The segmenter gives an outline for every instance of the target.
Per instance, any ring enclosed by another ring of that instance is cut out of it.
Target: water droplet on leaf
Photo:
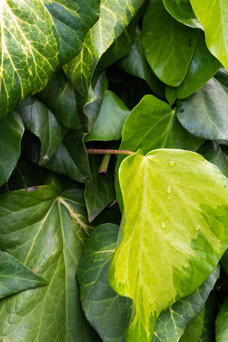
[[[166,227],[166,226],[165,222],[162,222],[161,226],[164,230]]]
[[[167,189],[167,194],[170,194],[172,190],[171,186],[169,185]]]
[[[195,231],[197,231],[202,227],[200,225],[196,225],[194,228]]]
[[[176,162],[174,161],[170,161],[169,164],[169,166],[174,167],[176,164]]]

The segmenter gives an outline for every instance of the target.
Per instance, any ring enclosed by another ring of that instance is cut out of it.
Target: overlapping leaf
[[[182,125],[190,132],[196,136],[212,140],[228,140],[228,134],[227,130],[228,120],[227,112],[228,100],[228,88],[213,78],[195,93],[186,99],[178,102],[177,111],[177,116]]]
[[[228,5],[227,1],[213,0],[203,1],[205,0],[190,0],[193,9],[195,14],[202,25],[205,31],[206,42],[209,49],[213,55],[217,57],[220,62],[228,69]]]
[[[221,307],[217,317],[216,320],[216,342],[226,342],[228,339],[228,297],[226,297]]]
[[[17,342],[19,337],[22,342],[41,341],[73,341],[77,340],[86,341],[96,341],[84,319],[80,306],[77,282],[75,276],[80,256],[83,248],[85,236],[89,228],[85,218],[86,210],[83,201],[83,192],[76,190],[69,191],[58,195],[55,188],[48,186],[42,186],[35,190],[31,189],[17,191],[2,195],[0,199],[0,246],[36,273],[48,280],[48,285],[9,297],[0,302],[0,339]]]
[[[125,159],[120,168],[120,183],[123,196],[125,214],[124,231],[124,237],[114,256],[110,270],[109,279],[112,286],[117,293],[132,298],[135,305],[135,315],[126,335],[126,341],[151,341],[157,316],[179,298],[190,294],[205,280],[215,267],[228,245],[228,182],[215,166],[209,163],[201,156],[193,152],[178,150],[161,149],[153,151],[144,156],[138,153]]]
[[[89,322],[93,325],[98,332],[104,342],[117,342],[124,341],[124,331],[128,321],[128,314],[130,310],[130,300],[117,295],[113,290],[108,283],[107,278],[108,271],[112,256],[115,250],[118,232],[118,226],[113,224],[104,224],[97,227],[91,234],[87,242],[79,265],[78,274],[80,285],[80,290],[83,309]]]
[[[63,139],[65,132],[64,128],[59,124],[54,115],[42,102],[35,97],[29,97],[17,110],[21,116],[26,128],[34,134],[40,139],[41,145],[40,158],[39,162],[41,165],[47,163],[54,154],[58,148]]]
[[[0,251],[0,299],[5,297],[25,290],[42,286],[47,285],[47,281],[41,277],[32,272],[29,268],[25,267],[19,260],[15,258],[11,255],[5,252]]]
[[[15,111],[8,116],[0,121],[0,185],[7,182],[16,165],[20,155],[21,147],[21,141],[24,131],[24,126],[22,121],[19,115]]]
[[[164,5],[166,9],[175,19],[188,26],[195,28],[202,28],[202,26],[197,19],[193,11],[190,3],[189,0],[163,0]]]
[[[0,32],[1,36],[0,47],[0,101],[1,105],[0,112],[0,119],[30,95],[39,91],[44,87],[58,65],[66,62],[77,54],[80,50],[83,38],[89,29],[98,18],[99,4],[99,0],[89,0],[85,2],[81,0],[76,2],[72,0],[68,1],[35,0],[13,1],[2,0],[0,3]]]
[[[199,32],[198,31],[181,24],[171,17],[164,7],[162,1],[158,0],[154,0],[150,5],[144,17],[142,31],[142,38],[145,50],[146,57],[149,64],[156,75],[161,81],[168,85],[176,87],[179,86],[185,77],[195,49]]]
[[[100,17],[97,23],[90,30],[85,39],[81,53],[63,68],[79,93],[87,97],[93,74],[99,60],[104,53],[121,34],[133,18],[145,0],[117,0],[114,2],[106,0],[101,0],[100,13]]]

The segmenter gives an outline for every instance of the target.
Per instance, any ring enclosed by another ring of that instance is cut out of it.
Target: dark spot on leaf
[[[188,41],[188,44],[190,48],[192,45],[192,39],[191,37]]]
[[[38,186],[35,186],[27,188],[26,187],[25,191],[28,192],[34,191],[38,189],[40,187]]]
[[[178,112],[183,113],[184,111],[184,109],[182,109]]]

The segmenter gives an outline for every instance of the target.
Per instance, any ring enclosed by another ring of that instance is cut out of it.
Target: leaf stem
[[[102,161],[99,168],[98,173],[102,174],[106,174],[108,170],[109,163],[111,156],[111,154],[105,154],[103,157]]]
[[[133,155],[135,152],[130,151],[126,150],[120,150],[104,149],[87,149],[88,154],[107,154],[120,155],[118,154],[127,155]]]

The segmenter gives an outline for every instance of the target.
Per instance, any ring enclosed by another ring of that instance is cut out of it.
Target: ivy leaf
[[[79,264],[78,273],[82,305],[84,311],[88,320],[97,331],[104,342],[117,342],[124,341],[124,331],[129,319],[128,315],[130,307],[130,300],[120,296],[115,293],[108,283],[107,278],[108,271],[111,260],[116,247],[116,243],[118,232],[118,226],[114,224],[102,224],[95,229],[90,235],[88,239]]]
[[[99,12],[100,0],[87,0],[86,2],[83,0],[42,0],[51,15],[54,22],[57,33],[58,42],[59,46],[59,61],[62,66],[69,61],[77,55],[80,51],[85,37],[89,29],[92,27],[99,17]]]
[[[60,144],[63,139],[65,133],[65,129],[59,124],[54,115],[42,102],[35,97],[30,97],[19,107],[18,107],[17,111],[21,116],[25,126],[28,130],[34,134],[40,139],[41,145],[40,158],[39,162],[41,165],[47,163],[54,154],[58,148]]]
[[[145,0],[123,0],[112,2],[108,0],[101,0],[100,13],[100,17],[99,19],[86,36],[81,53],[64,67],[64,70],[78,92],[86,97],[87,97],[93,75],[100,58],[107,50],[115,40],[119,37],[135,15]]]
[[[109,90],[104,91],[103,99],[101,105],[100,110],[94,123],[90,133],[86,136],[85,141],[95,141],[93,140],[102,141],[106,141],[119,140],[121,137],[122,128],[125,120],[129,113],[129,110],[124,103],[116,94]]]
[[[158,319],[156,323],[154,334],[152,342],[174,342],[178,341],[183,334],[187,326],[193,321],[203,308],[206,302],[211,291],[214,287],[215,283],[219,276],[219,267],[216,268],[202,285],[195,291],[190,295],[173,304],[172,307],[162,312]]]
[[[70,131],[64,138],[63,142],[62,142],[54,155],[46,165],[44,166],[53,171],[67,176],[76,181],[80,182],[85,183],[89,181],[91,176],[90,173],[88,157],[84,142],[85,133],[78,131]]]
[[[202,30],[202,26],[197,19],[193,11],[190,3],[189,0],[163,0],[163,3],[166,9],[169,13],[171,15],[177,20],[182,23],[193,28],[201,28]]]
[[[227,180],[214,165],[207,162],[202,156],[190,151],[161,149],[153,151],[144,156],[140,153],[127,157],[121,165],[119,174],[125,212],[124,237],[112,260],[109,276],[109,280],[111,285],[117,293],[132,298],[135,305],[135,316],[126,334],[126,341],[151,341],[157,316],[177,300],[190,294],[201,285],[213,270],[228,246],[228,184]],[[185,185],[191,180],[190,186]]]
[[[191,133],[199,137],[211,140],[228,140],[228,134],[227,130],[228,120],[227,112],[228,100],[228,88],[227,88],[216,80],[213,78],[195,93],[188,98],[178,102],[177,109],[177,116],[182,125]]]
[[[147,10],[143,20],[142,35],[142,40],[144,45],[146,57],[149,64],[156,75],[161,81],[168,85],[175,87],[179,86],[186,76],[196,45],[199,32],[198,31],[181,24],[171,17],[164,7],[162,1],[158,0],[154,0]]]
[[[195,49],[194,54],[187,73],[185,78],[181,84],[177,89],[176,95],[178,99],[183,99],[191,95],[200,88],[208,81],[211,79],[218,70],[221,65],[219,61],[210,53],[205,43],[204,34],[200,32],[198,41]]]
[[[226,297],[221,307],[215,322],[216,328],[216,342],[226,342],[228,339],[228,297]]]
[[[180,342],[186,342],[199,341],[199,339],[201,335],[203,330],[204,320],[205,311],[205,307],[204,307],[197,317],[194,320],[188,327],[185,332],[182,336],[180,340]]]
[[[46,87],[37,95],[47,107],[51,110],[63,127],[66,127],[72,129],[83,130],[84,126],[84,122],[85,118],[78,109],[78,101],[77,94],[74,88],[70,82],[67,78],[62,69],[53,75],[53,76],[49,81]]]
[[[25,342],[50,340],[69,341],[79,340],[84,341],[95,341],[83,316],[79,300],[78,286],[75,277],[79,259],[83,248],[85,238],[89,228],[85,218],[86,210],[83,200],[83,192],[79,190],[68,191],[59,195],[54,187],[48,186],[41,186],[35,190],[31,189],[16,191],[5,194],[0,197],[0,243],[3,249],[11,254],[29,268],[48,281],[48,285],[40,288],[34,289],[6,298],[0,302],[1,315],[0,320],[0,338],[14,342],[18,341],[18,336]]]
[[[228,178],[228,155],[222,151],[221,147],[219,145],[216,141],[208,141],[200,148],[198,152],[202,155],[210,162],[216,165],[224,175]]]
[[[152,71],[146,59],[141,39],[141,33],[138,27],[135,34],[135,40],[128,55],[119,62],[118,64],[123,70],[132,75],[140,78],[145,80],[153,92],[160,97],[163,97],[164,93],[164,86],[161,82],[155,75]]]
[[[145,95],[136,107],[131,112],[126,120],[123,128],[122,139],[120,149],[127,149],[136,152],[140,147],[145,154],[153,149],[166,147],[173,148],[191,149],[196,150],[201,145],[202,141],[187,133],[179,123],[176,117],[176,111],[172,109],[170,105],[152,95]]]
[[[205,313],[203,330],[202,334],[200,337],[199,342],[210,342],[214,341],[214,315],[215,311],[216,303],[215,297],[211,296],[210,296],[206,304],[205,309]]]
[[[193,10],[204,29],[205,33],[206,43],[208,48],[215,57],[228,69],[228,47],[227,43],[228,39],[228,5],[227,1],[213,0],[209,0],[205,2],[204,0],[190,0]],[[214,28],[218,28],[215,30]]]
[[[85,200],[88,213],[89,222],[93,221],[96,216],[112,202],[115,200],[113,181],[112,173],[109,172],[105,174],[99,174],[98,171],[101,162],[101,158],[93,156],[91,156],[90,161],[90,166],[92,181],[86,184],[85,189]]]
[[[24,126],[22,121],[19,115],[15,111],[0,121],[0,137],[1,135],[0,144],[0,158],[1,162],[0,167],[0,185],[7,182],[16,165],[20,155],[21,149],[21,141],[24,131]]]
[[[5,252],[0,251],[0,299],[5,297],[25,290],[42,286],[47,285],[47,281],[41,277],[32,272],[29,268],[25,267],[22,263],[11,255]]]
[[[0,7],[0,27],[1,39],[0,43],[1,47],[0,60],[1,67],[0,72],[0,97],[1,101],[0,118],[4,116],[29,96],[36,93],[45,87],[46,83],[60,63],[64,64],[79,53],[85,34],[98,18],[99,6],[99,0],[87,0],[86,3],[82,0],[75,1],[71,0],[58,0],[54,1],[48,0],[35,0],[13,1],[1,0]]]

